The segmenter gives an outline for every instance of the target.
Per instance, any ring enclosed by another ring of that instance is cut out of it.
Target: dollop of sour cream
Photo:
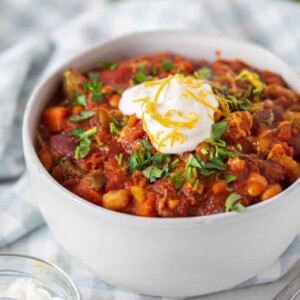
[[[58,297],[52,297],[48,291],[42,288],[37,287],[31,279],[18,279],[14,281],[7,287],[7,288],[3,290],[4,291],[0,290],[0,297],[10,297],[14,299],[21,300],[64,300]]]
[[[218,110],[218,102],[213,95],[211,86],[203,81],[190,76],[186,77],[180,74],[176,74],[160,80],[156,80],[143,83],[130,88],[124,91],[119,104],[119,108],[123,114],[128,115],[136,114],[137,117],[143,120],[144,129],[147,133],[154,147],[162,153],[169,154],[177,154],[182,152],[195,150],[198,144],[211,136],[211,127],[214,122],[214,112]]]

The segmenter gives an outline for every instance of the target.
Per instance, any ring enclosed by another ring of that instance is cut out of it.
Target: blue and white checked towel
[[[82,51],[88,46],[111,37],[135,31],[166,29],[192,29],[211,34],[252,40],[270,49],[290,63],[300,72],[300,3],[285,0],[261,0],[257,1],[241,0],[216,1],[208,0],[147,0],[99,1],[63,0],[42,1],[30,0],[0,0],[0,138],[0,182],[18,177],[24,170],[24,166],[21,142],[21,124],[24,108],[29,95],[41,76],[50,71],[62,61]],[[15,184],[0,184],[0,252],[16,252],[33,255],[55,262],[69,273],[81,290],[84,299],[152,299],[152,297],[136,295],[121,291],[92,276],[82,265],[70,257],[57,245],[48,229],[47,229],[27,187],[27,179],[25,175]],[[277,262],[244,285],[252,285],[274,281],[284,275],[300,257],[300,235]]]

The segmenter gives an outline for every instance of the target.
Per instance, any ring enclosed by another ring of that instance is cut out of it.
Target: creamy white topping
[[[0,297],[10,297],[14,299],[21,300],[64,300],[58,297],[52,297],[47,290],[37,287],[31,279],[17,279],[9,285],[6,289],[0,290]]]
[[[152,81],[143,83],[125,90],[120,101],[119,108],[123,114],[128,115],[136,114],[137,117],[143,120],[144,129],[147,133],[154,147],[159,151],[163,153],[175,154],[195,150],[198,144],[211,136],[211,127],[214,122],[214,112],[218,110],[218,101],[214,98],[211,87],[209,84],[191,77],[185,77],[182,75],[173,75],[161,80]]]

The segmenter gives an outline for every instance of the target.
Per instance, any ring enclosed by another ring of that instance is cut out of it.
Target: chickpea
[[[179,204],[179,200],[177,199],[173,200],[169,200],[168,205],[170,209],[176,209],[177,208]]]
[[[282,190],[281,186],[278,184],[276,184],[272,186],[265,191],[262,196],[261,199],[264,201],[280,193]]]
[[[128,190],[124,189],[121,189],[117,190],[112,190],[107,193],[103,195],[103,206],[106,208],[113,210],[121,210],[125,208],[129,204],[130,198],[130,193]]]
[[[120,100],[120,95],[114,95],[109,99],[109,103],[112,107],[117,108],[118,108]]]
[[[268,185],[268,182],[266,178],[260,174],[258,173],[251,173],[247,181],[247,184],[246,189],[249,195],[253,197],[257,197],[261,195],[266,189]]]
[[[144,190],[142,187],[138,186],[131,186],[130,189],[131,195],[132,193],[133,198],[137,203],[141,204],[143,203],[145,199],[145,195]]]

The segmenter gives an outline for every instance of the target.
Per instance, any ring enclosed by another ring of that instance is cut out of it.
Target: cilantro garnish
[[[236,181],[237,177],[233,175],[229,174],[224,176],[224,180],[228,183]]]
[[[97,132],[97,127],[94,127],[90,129],[79,134],[79,138],[80,144],[76,147],[75,154],[75,158],[76,160],[81,159],[88,155],[88,154],[90,150],[91,141],[94,139]]]
[[[212,79],[213,75],[211,70],[207,68],[202,68],[194,72],[194,77],[197,79]]]
[[[225,202],[225,211],[227,212],[232,211],[241,212],[245,210],[245,207],[239,202],[237,202],[238,200],[242,198],[241,195],[238,194],[234,192],[235,193],[231,193],[227,198]]]
[[[96,114],[95,113],[94,111],[80,111],[82,112],[78,115],[73,116],[69,118],[70,121],[75,122],[80,122],[84,120],[88,119]]]
[[[74,129],[71,135],[74,137],[80,136],[80,134],[81,134],[85,131],[81,128],[78,128],[78,127]]]
[[[174,66],[173,63],[173,62],[166,60],[162,60],[162,66],[164,70],[168,72],[168,71],[172,70]]]
[[[99,73],[95,72],[89,72],[88,75],[90,81],[93,82],[98,82],[99,80]]]
[[[143,171],[143,174],[151,183],[156,181],[157,179],[161,178],[164,171],[153,165],[152,165],[148,167]]]
[[[76,97],[72,104],[72,106],[79,106],[77,105],[86,106],[87,104],[87,99],[86,95],[80,95]]]
[[[112,70],[116,69],[117,65],[118,65],[117,63],[109,62],[103,62],[102,67],[104,69],[108,69]]]
[[[92,81],[94,82],[84,83],[83,82],[83,86],[85,90],[89,91],[93,94],[92,99],[95,103],[99,104],[103,102],[103,93],[100,91],[102,87],[102,82],[96,82]]]
[[[147,81],[147,77],[146,76],[142,71],[138,71],[134,77],[132,77],[132,80],[137,84],[143,83],[143,82]]]
[[[213,139],[217,140],[221,139],[220,138],[223,134],[227,128],[228,124],[226,121],[223,121],[216,123],[212,125],[212,131]]]

